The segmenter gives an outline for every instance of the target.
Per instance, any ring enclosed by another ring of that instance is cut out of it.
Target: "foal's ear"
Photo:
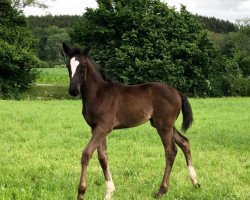
[[[91,49],[91,45],[88,45],[83,51],[83,55],[88,55]]]
[[[70,48],[64,41],[63,43],[63,50],[66,55],[69,56],[70,54],[71,49]]]

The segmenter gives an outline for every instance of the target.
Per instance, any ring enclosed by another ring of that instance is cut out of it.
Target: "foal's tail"
[[[180,92],[179,93],[180,97],[181,95],[182,103],[182,113],[183,117],[182,128],[183,131],[187,131],[191,124],[192,124],[193,120],[193,115],[191,106],[186,96]]]

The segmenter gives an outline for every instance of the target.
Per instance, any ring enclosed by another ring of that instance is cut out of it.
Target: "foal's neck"
[[[86,58],[86,64],[85,64],[87,72],[86,73],[86,79],[84,83],[81,87],[81,92],[83,100],[85,101],[89,99],[95,98],[98,90],[99,89],[104,85],[106,81],[103,79],[101,75],[95,67],[89,58]]]

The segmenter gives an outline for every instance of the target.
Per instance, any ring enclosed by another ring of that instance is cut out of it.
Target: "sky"
[[[174,6],[178,10],[180,7],[180,3],[186,6],[187,10],[194,14],[199,14],[199,15],[212,17],[213,16],[220,19],[228,20],[232,22],[236,22],[235,20],[237,19],[250,18],[250,0],[161,0],[166,3],[170,6]],[[41,0],[50,7],[48,9],[44,10],[37,8],[31,7],[27,7],[24,9],[24,13],[26,16],[31,15],[43,15],[47,14],[58,15],[82,15],[85,11],[86,7],[92,8],[96,8],[97,4],[95,0],[72,0],[68,1],[64,0]]]

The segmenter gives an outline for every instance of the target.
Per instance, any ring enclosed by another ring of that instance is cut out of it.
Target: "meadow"
[[[67,68],[63,65],[64,66],[60,66],[52,68],[37,68],[37,70],[39,74],[38,78],[36,79],[36,83],[41,84],[50,84],[63,85],[67,85],[69,81],[68,77],[68,73]]]
[[[77,188],[80,172],[80,159],[82,150],[91,136],[90,129],[83,120],[81,113],[81,100],[56,100],[46,101],[36,100],[8,101],[0,100],[0,199],[6,200],[13,199],[49,199],[53,200],[76,199]],[[189,138],[191,145],[193,160],[202,188],[194,189],[189,179],[184,157],[180,149],[179,150],[171,173],[169,192],[161,199],[186,199],[190,200],[221,199],[250,199],[250,113],[250,98],[216,98],[212,99],[189,99],[193,108],[195,122],[185,135]],[[158,189],[163,175],[165,161],[163,148],[155,129],[148,123],[135,128],[113,131],[108,137],[108,152],[111,170],[116,188],[114,195],[114,200],[150,200]],[[88,169],[88,188],[86,194],[86,200],[103,199],[105,190],[105,181],[95,153],[90,162]],[[179,129],[181,122],[181,115],[176,123]]]

